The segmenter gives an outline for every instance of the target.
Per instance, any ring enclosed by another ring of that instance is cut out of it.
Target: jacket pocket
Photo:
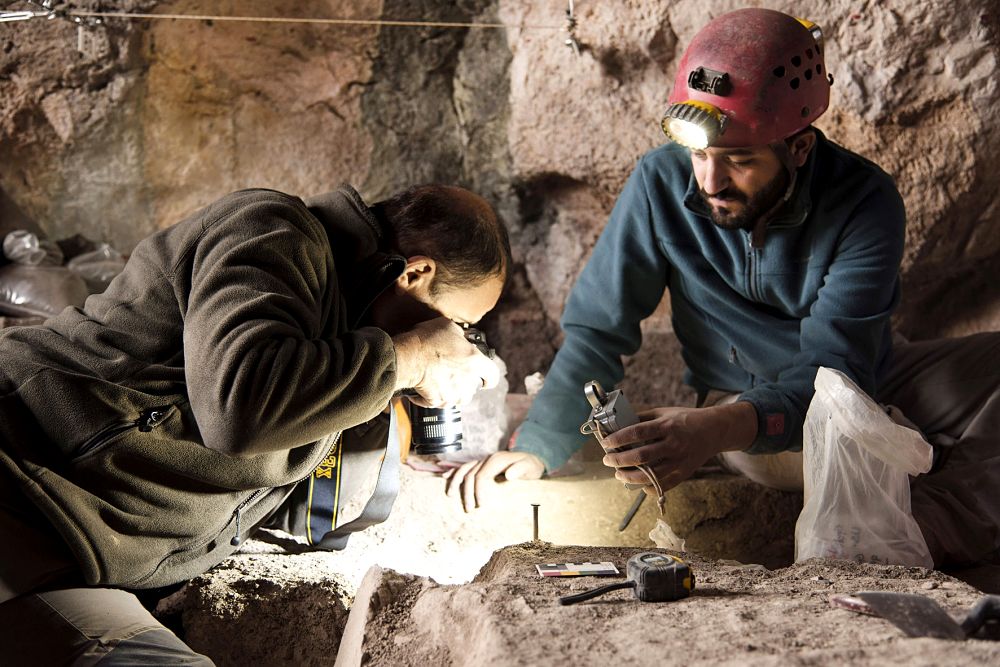
[[[150,432],[162,424],[171,413],[177,409],[174,405],[146,409],[136,418],[132,420],[119,420],[104,427],[77,447],[70,462],[77,463],[97,454],[124,434],[134,430],[141,432]]]
[[[234,510],[224,519],[221,526],[206,530],[199,536],[166,552],[146,573],[128,582],[127,587],[140,589],[161,587],[189,579],[203,573],[236,551],[242,540],[243,529],[241,524],[252,527],[260,525],[285,498],[292,490],[287,487],[256,489],[235,506]],[[222,499],[219,504],[227,504]]]

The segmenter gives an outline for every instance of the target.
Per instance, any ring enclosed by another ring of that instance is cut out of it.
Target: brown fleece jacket
[[[82,310],[71,308],[40,326],[9,329],[0,334],[0,467],[19,481],[21,490],[43,511],[74,553],[88,584],[151,587],[180,581],[200,573],[235,550],[230,539],[260,523],[325,456],[336,433],[373,419],[388,403],[395,384],[395,352],[387,332],[357,324],[374,297],[400,274],[406,261],[387,252],[380,225],[352,188],[346,187],[308,202],[274,191],[246,190],[225,197],[183,221],[142,241],[106,293],[90,297]]]

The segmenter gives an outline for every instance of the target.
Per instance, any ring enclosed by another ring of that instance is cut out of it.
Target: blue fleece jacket
[[[623,379],[622,355],[633,355],[641,345],[640,322],[653,312],[666,289],[670,290],[673,328],[681,344],[686,383],[700,391],[715,389],[738,394],[757,409],[759,432],[748,452],[767,453],[801,449],[802,426],[818,366],[841,370],[872,395],[888,367],[891,344],[890,315],[899,299],[898,271],[904,244],[905,211],[892,179],[876,165],[828,140],[817,130],[817,144],[798,174],[794,194],[768,225],[763,243],[753,248],[747,231],[722,229],[712,222],[694,179],[689,151],[671,143],[647,153],[631,175],[589,260],[569,295],[561,323],[566,336],[513,448],[539,455],[548,470],[559,468],[585,442],[578,429],[590,413],[582,388],[592,378],[611,388]]]

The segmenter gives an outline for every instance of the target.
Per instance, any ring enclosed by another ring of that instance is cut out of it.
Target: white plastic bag
[[[100,243],[95,250],[78,255],[72,259],[66,264],[67,268],[83,278],[92,293],[99,293],[104,291],[115,277],[124,270],[125,260],[123,256],[106,243]]]
[[[64,257],[57,244],[27,230],[15,230],[6,235],[3,240],[3,255],[12,262],[27,266],[59,266],[63,264]]]
[[[886,412],[844,375],[836,370],[819,368],[815,382],[815,393],[805,419],[803,439],[804,506],[796,525],[795,536],[796,562],[815,557],[848,559],[860,562],[895,564],[932,568],[933,563],[923,536],[911,513],[909,476],[928,472],[932,464],[932,449],[919,432],[895,423]]]
[[[485,458],[501,449],[504,444],[503,437],[507,429],[508,415],[506,405],[506,398],[509,387],[506,376],[507,370],[505,362],[497,355],[494,360],[500,370],[501,378],[496,387],[477,391],[470,402],[461,408],[463,437],[462,449],[438,456],[440,460],[462,463]]]

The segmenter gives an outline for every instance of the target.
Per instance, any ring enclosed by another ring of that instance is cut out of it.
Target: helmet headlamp
[[[696,100],[686,100],[686,101],[672,104],[668,107],[661,122],[661,127],[669,139],[690,149],[702,150],[712,145],[716,138],[724,133],[727,120],[726,115],[714,105]]]

